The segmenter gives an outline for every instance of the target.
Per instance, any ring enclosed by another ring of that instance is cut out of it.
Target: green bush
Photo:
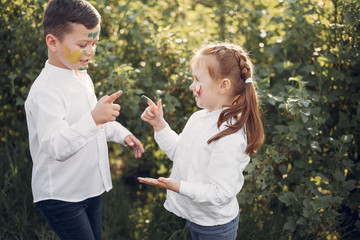
[[[360,88],[360,4],[356,0],[344,1],[287,0],[275,1],[256,0],[246,1],[157,1],[101,0],[91,1],[103,17],[100,40],[95,58],[88,70],[94,82],[97,95],[101,96],[122,89],[125,93],[119,99],[122,109],[118,121],[131,130],[144,144],[146,151],[141,159],[135,159],[129,149],[115,144],[109,144],[114,189],[104,195],[103,235],[105,239],[190,239],[184,221],[167,212],[162,206],[166,196],[163,190],[141,185],[137,181],[138,176],[167,176],[172,164],[154,142],[152,127],[139,119],[146,105],[139,97],[144,94],[154,99],[163,98],[165,116],[172,128],[180,132],[192,112],[196,110],[194,99],[188,88],[192,80],[189,64],[193,51],[205,43],[227,40],[241,45],[248,49],[255,64],[256,80],[263,110],[266,139],[263,147],[252,159],[245,172],[245,185],[238,197],[242,209],[237,239],[355,239],[360,235],[359,196]],[[3,0],[0,4],[0,84],[1,121],[0,152],[0,174],[4,177],[0,184],[0,239],[57,239],[32,201],[30,184],[32,163],[28,148],[27,130],[23,105],[32,83],[41,70],[48,56],[41,27],[46,0]]]

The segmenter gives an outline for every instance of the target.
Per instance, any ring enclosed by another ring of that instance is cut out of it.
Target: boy
[[[109,191],[112,187],[108,157],[107,140],[117,142],[132,147],[137,158],[141,157],[144,150],[141,142],[119,123],[115,121],[120,112],[120,105],[112,103],[121,95],[121,90],[109,96],[105,96],[97,101],[94,91],[94,87],[90,77],[85,70],[94,54],[96,45],[99,38],[101,17],[95,8],[85,0],[50,0],[44,13],[44,33],[48,51],[48,58],[42,71],[35,81],[25,102],[25,106],[29,136],[30,152],[33,160],[32,181],[32,189],[34,201],[48,222],[61,239],[101,239],[101,194],[105,191]]]

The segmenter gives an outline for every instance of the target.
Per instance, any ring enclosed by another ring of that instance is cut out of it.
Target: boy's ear
[[[58,40],[54,35],[50,34],[48,34],[45,38],[47,46],[50,51],[55,52],[57,51]]]
[[[231,81],[227,78],[225,78],[221,80],[220,83],[219,90],[219,94],[224,94],[228,92],[230,90],[231,86]]]

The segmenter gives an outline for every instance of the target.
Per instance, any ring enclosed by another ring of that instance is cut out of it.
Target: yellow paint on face
[[[83,54],[80,50],[77,50],[71,53],[71,51],[66,45],[65,47],[65,52],[66,50],[65,58],[68,59],[70,64],[75,64],[79,62]]]

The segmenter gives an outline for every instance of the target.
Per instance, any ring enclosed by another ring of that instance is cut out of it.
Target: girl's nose
[[[194,81],[189,87],[190,90],[193,91],[195,90],[194,85]]]

